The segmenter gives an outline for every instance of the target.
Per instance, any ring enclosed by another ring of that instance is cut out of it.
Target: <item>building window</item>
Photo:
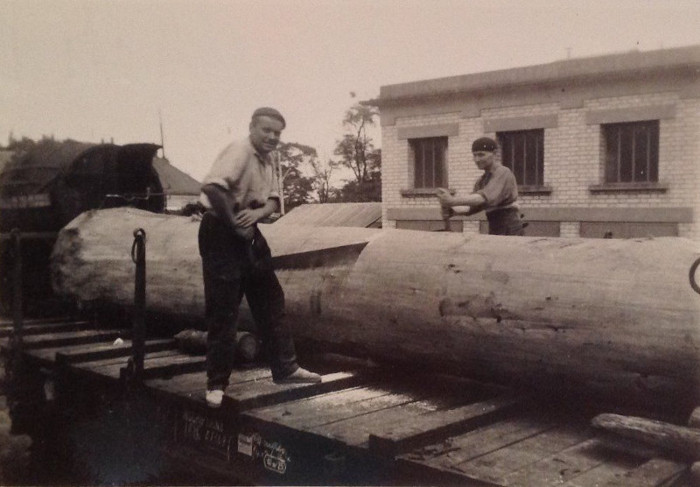
[[[448,142],[448,137],[432,137],[424,138],[410,139],[410,146],[413,154],[414,166],[414,188],[435,188],[447,186],[446,163],[446,158]]]
[[[605,144],[605,183],[614,183],[658,182],[659,120],[641,122],[606,124],[602,125]]]
[[[529,130],[500,132],[497,134],[502,152],[502,164],[510,169],[513,173],[519,186],[544,186],[544,129]]]

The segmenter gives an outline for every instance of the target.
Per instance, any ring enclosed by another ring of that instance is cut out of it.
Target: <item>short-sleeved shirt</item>
[[[491,172],[486,172],[476,181],[473,192],[482,195],[486,201],[482,207],[487,213],[494,210],[512,207],[517,208],[517,200],[518,196],[517,183],[515,177],[509,168],[499,164],[493,167]]]
[[[226,190],[233,201],[240,209],[249,208],[256,208],[264,205],[269,198],[279,199],[278,180],[275,169],[268,155],[264,156],[258,153],[248,137],[231,143],[218,155],[209,172],[203,181],[203,185],[210,184],[215,184]],[[200,193],[200,201],[207,209],[212,207],[205,193]]]

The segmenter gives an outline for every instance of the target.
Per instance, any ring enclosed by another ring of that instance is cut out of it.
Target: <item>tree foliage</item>
[[[357,180],[348,181],[338,192],[336,197],[336,201],[343,202],[377,202],[381,201],[381,171],[377,168],[368,172],[368,175],[364,182],[360,184]],[[372,157],[377,157],[380,161],[381,153],[381,149],[374,151]]]
[[[381,201],[381,150],[374,147],[373,140],[366,130],[375,125],[375,118],[379,115],[377,107],[356,103],[346,111],[343,121],[343,126],[346,132],[341,140],[337,141],[334,155],[341,157],[336,163],[351,170],[355,179],[347,183],[340,191],[340,201]]]
[[[313,176],[313,187],[317,194],[318,202],[325,203],[336,201],[338,197],[339,190],[333,187],[331,180],[333,172],[338,168],[338,163],[330,159],[322,163],[318,158],[311,161]]]
[[[24,154],[32,150],[37,147],[41,147],[45,146],[50,147],[58,147],[62,144],[69,142],[76,142],[71,139],[67,139],[60,141],[55,140],[53,136],[44,135],[41,139],[35,140],[24,136],[20,139],[15,138],[11,135],[9,136],[7,146],[4,148],[0,147],[5,150],[13,151],[16,157],[20,157]]]
[[[284,184],[285,211],[287,212],[294,208],[303,204],[312,202],[311,192],[313,191],[312,181],[310,178],[303,176],[298,169],[292,169],[288,174]]]
[[[283,190],[284,200],[284,210],[287,212],[297,206],[314,201],[311,194],[314,189],[314,178],[304,175],[304,167],[312,167],[317,158],[317,152],[315,148],[302,144],[294,142],[284,142],[279,144],[277,150],[279,166],[279,174]]]

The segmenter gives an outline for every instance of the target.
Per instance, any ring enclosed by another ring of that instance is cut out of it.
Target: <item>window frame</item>
[[[448,187],[448,164],[449,136],[432,136],[430,137],[421,137],[408,139],[409,150],[410,154],[412,183],[413,190],[418,191],[433,191],[437,188],[444,187]],[[427,148],[431,150],[432,156],[431,164],[432,174],[427,182],[427,171],[425,171],[426,163],[425,157]],[[423,167],[419,172],[419,148],[423,157],[420,163]],[[441,154],[436,154],[436,148],[440,150]],[[439,165],[435,161],[440,157]],[[439,166],[439,174],[438,175],[436,169]],[[419,181],[419,173],[423,173],[420,177],[421,181]]]
[[[497,131],[496,134],[500,147],[501,163],[512,171],[518,184],[519,191],[537,193],[541,192],[548,193],[550,190],[546,187],[544,182],[545,160],[545,148],[544,144],[545,136],[545,128],[533,128],[535,129],[512,130]],[[524,146],[522,150],[526,157],[516,158],[514,152],[518,145],[514,139],[523,137]],[[528,150],[528,142],[533,134],[535,138],[534,154]],[[528,154],[534,155],[535,162],[531,164],[528,163]],[[515,167],[515,161],[519,159],[525,161],[521,163],[521,167]],[[534,178],[530,177],[533,170],[532,165],[534,165]],[[510,154],[506,153],[510,150]]]
[[[609,187],[655,186],[659,184],[660,154],[660,123],[658,119],[610,123],[601,123],[602,171],[602,184]],[[646,139],[643,149],[647,154],[641,163],[645,168],[639,168],[638,151],[642,135]]]

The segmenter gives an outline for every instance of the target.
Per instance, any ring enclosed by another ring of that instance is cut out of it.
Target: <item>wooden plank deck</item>
[[[541,406],[535,400],[500,387],[456,377],[420,374],[377,367],[325,370],[321,384],[274,385],[269,369],[260,363],[236,368],[220,410],[207,409],[204,399],[206,385],[205,356],[182,353],[172,338],[147,339],[142,393],[164,412],[170,439],[161,447],[172,457],[246,483],[282,484],[375,483],[412,485],[449,484],[488,486],[669,486],[685,475],[689,465],[661,457],[656,449],[632,446],[625,440],[614,441],[589,427],[587,419]],[[128,330],[100,330],[86,322],[49,322],[26,326],[24,355],[28,364],[57,375],[89,395],[92,388],[80,385],[100,384],[112,392],[125,386],[124,375],[132,353]]]
[[[424,478],[438,473],[446,482],[467,481],[467,485],[514,486],[562,486],[571,487],[652,485],[657,486],[669,485],[668,480],[679,478],[688,470],[688,465],[672,461],[663,461],[656,457],[660,452],[647,448],[619,447],[620,442],[599,435],[586,424],[561,418],[548,418],[532,412],[527,412],[464,434],[449,438],[440,444],[432,445],[400,456],[398,461],[408,474]]]
[[[104,343],[102,342],[60,346],[44,348],[36,348],[25,351],[25,356],[31,360],[36,360],[40,365],[49,366],[56,363],[60,364],[74,363],[112,358],[127,357],[131,355],[131,340],[123,340],[119,343]],[[175,349],[176,345],[175,341],[171,339],[160,339],[146,341],[145,348],[146,352],[154,352]]]
[[[130,334],[129,330],[103,329],[80,329],[75,331],[66,331],[52,332],[44,334],[34,334],[23,337],[23,348],[27,350],[39,348],[58,347],[90,343],[111,342],[119,338],[125,339]]]
[[[79,321],[86,322],[81,320],[75,320],[71,318],[67,317],[55,317],[33,318],[26,318],[26,317],[22,319],[23,324],[27,326],[39,324],[64,323],[68,323],[74,321]],[[14,324],[14,319],[5,317],[0,317],[0,329],[10,327],[8,328],[12,328]]]
[[[75,331],[85,328],[90,322],[82,320],[70,321],[62,321],[48,320],[38,321],[33,320],[28,322],[26,321],[23,322],[23,335],[29,335],[44,334],[52,332]],[[12,335],[14,328],[12,323],[3,322],[0,326],[0,338],[6,338]]]

